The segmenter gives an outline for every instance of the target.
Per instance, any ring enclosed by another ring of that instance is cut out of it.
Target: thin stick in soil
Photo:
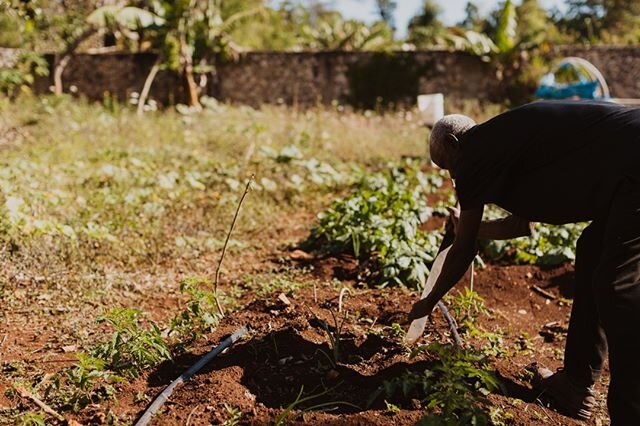
[[[222,265],[226,252],[229,241],[232,233],[235,227],[238,216],[244,201],[250,190],[251,185],[255,178],[255,175],[251,175],[246,185],[245,190],[239,202],[232,221],[230,228],[228,232],[225,240],[220,258],[216,269],[214,283],[214,287],[215,301],[219,312],[222,317],[224,317],[224,311],[221,303],[218,297],[218,290],[219,278]]]

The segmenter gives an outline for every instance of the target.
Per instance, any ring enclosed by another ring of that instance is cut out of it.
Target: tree
[[[397,2],[392,0],[376,0],[377,7],[381,18],[390,28],[395,29],[394,17],[394,13],[397,7]]]
[[[566,0],[568,12],[557,19],[558,26],[564,31],[572,33],[577,41],[593,43],[601,41],[609,42],[636,43],[640,41],[640,0]]]
[[[393,47],[393,30],[385,23],[381,21],[369,26],[363,22],[355,20],[343,20],[339,14],[332,14],[325,17],[314,25],[308,25],[303,28],[303,37],[301,42],[301,46],[307,48],[325,50],[383,50]]]
[[[445,28],[439,18],[442,10],[438,4],[433,0],[425,0],[420,13],[412,18],[409,24],[408,30],[408,41],[420,47],[427,47],[433,45],[438,35],[443,32]]]
[[[464,20],[459,23],[459,26],[471,30],[481,32],[484,28],[484,21],[480,15],[480,11],[478,6],[472,2],[468,2],[465,7],[465,16]]]

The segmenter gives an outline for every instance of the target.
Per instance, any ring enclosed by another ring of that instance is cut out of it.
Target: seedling
[[[185,309],[171,320],[170,328],[171,332],[177,334],[179,339],[184,343],[192,342],[205,333],[213,331],[218,325],[222,317],[222,313],[219,310],[216,295],[213,291],[209,290],[212,286],[211,282],[205,278],[189,278],[184,280],[180,284],[180,289],[182,293],[189,296]]]
[[[107,366],[111,369],[132,377],[136,377],[140,370],[156,365],[160,362],[171,358],[171,354],[167,345],[161,335],[159,327],[153,321],[148,321],[149,327],[143,329],[139,321],[140,311],[134,309],[116,308],[110,311],[104,316],[98,319],[99,323],[106,322],[112,325],[115,330],[111,339],[98,345],[93,351],[93,356],[105,361]]]
[[[341,385],[341,384],[317,394],[304,397],[303,398],[304,386],[302,386],[295,400],[287,406],[284,410],[276,419],[273,426],[281,426],[285,425],[292,410],[296,409],[299,406],[328,394]],[[356,409],[360,409],[360,407],[345,401],[334,401],[330,402],[320,403],[306,408],[302,410],[304,412],[316,410],[327,407],[337,406],[341,405],[351,407]]]

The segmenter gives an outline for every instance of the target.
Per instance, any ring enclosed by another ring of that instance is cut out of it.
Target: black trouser
[[[576,288],[565,352],[565,370],[571,379],[582,385],[592,385],[599,377],[608,346],[611,380],[608,396],[609,412],[613,426],[640,425],[640,191],[626,184],[614,197],[608,216],[604,219],[595,221],[585,229],[578,242],[576,262]]]

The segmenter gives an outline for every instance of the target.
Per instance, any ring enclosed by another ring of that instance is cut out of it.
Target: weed
[[[478,317],[489,312],[485,305],[484,300],[477,292],[473,291],[466,286],[463,292],[458,291],[458,295],[454,297],[448,297],[450,308],[456,319],[462,324],[467,323],[475,324]]]
[[[328,389],[318,394],[303,397],[304,390],[304,386],[302,386],[295,400],[286,407],[283,411],[276,419],[273,426],[281,426],[285,425],[292,411],[301,405],[324,396],[335,390],[336,387]],[[360,407],[350,403],[342,401],[333,401],[331,402],[320,403],[303,409],[302,412],[317,410],[326,407],[341,405],[359,409]]]
[[[176,333],[182,341],[190,342],[195,340],[205,333],[211,332],[217,327],[222,316],[217,307],[216,298],[216,294],[212,291],[207,289],[212,289],[212,283],[208,280],[204,278],[187,278],[180,283],[180,288],[181,292],[189,297],[186,303],[186,308],[171,320],[170,329],[172,333]]]
[[[239,408],[229,405],[225,403],[224,406],[226,414],[227,419],[223,422],[223,426],[236,426],[240,423],[242,416],[242,412]]]
[[[156,365],[160,362],[171,358],[171,354],[167,345],[161,335],[160,328],[153,322],[148,320],[149,328],[142,328],[138,319],[141,314],[137,309],[114,308],[98,320],[99,323],[106,322],[112,325],[115,330],[111,339],[98,345],[93,351],[92,355],[105,361],[107,366],[111,369],[133,377],[137,376],[140,370]]]
[[[51,383],[46,389],[44,393],[45,398],[48,402],[56,407],[78,412],[90,403],[97,403],[110,398],[115,394],[115,390],[110,383],[121,381],[122,379],[106,369],[106,364],[104,360],[92,357],[83,353],[77,353],[76,356],[78,361],[73,367],[66,369],[55,375]]]
[[[405,401],[416,397],[434,412],[421,420],[420,424],[428,425],[489,424],[490,416],[481,408],[488,403],[486,397],[488,393],[501,387],[496,377],[489,370],[485,357],[471,350],[457,350],[450,346],[435,343],[425,347],[418,348],[413,355],[426,351],[438,356],[438,360],[422,373],[407,371],[401,376],[387,382],[371,396],[371,403],[381,396],[390,401]]]
[[[385,408],[386,412],[392,414],[396,414],[400,412],[402,410],[397,405],[390,403],[389,402],[385,400],[384,402],[385,404]]]
[[[334,312],[330,311],[333,321],[333,328],[323,320],[319,320],[321,325],[328,337],[331,351],[331,358],[325,354],[334,368],[341,361],[341,344],[343,337],[342,329],[346,321],[346,310],[341,322],[339,322]],[[322,353],[325,353],[321,350]]]
[[[45,416],[43,412],[38,412],[28,411],[20,416],[18,424],[22,426],[46,426]]]

